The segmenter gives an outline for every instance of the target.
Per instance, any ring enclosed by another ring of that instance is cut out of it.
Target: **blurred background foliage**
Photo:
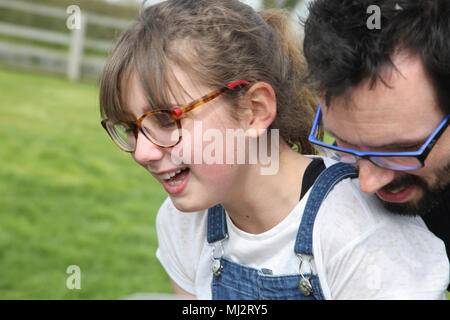
[[[131,0],[128,5],[115,5],[99,0],[37,0],[33,1],[29,0],[22,0],[20,1],[38,4],[47,5],[60,8],[64,10],[71,5],[77,5],[84,11],[127,20],[133,20],[139,12],[140,8],[139,4]],[[26,12],[5,8],[0,8],[0,21],[10,23],[15,23],[20,22],[21,25],[64,33],[68,32],[65,22],[58,18],[44,16],[30,12]],[[118,37],[122,30],[119,28],[112,28],[95,25],[90,25],[87,29],[86,37],[103,39],[112,41]],[[30,40],[14,39],[11,37],[2,36],[3,39],[8,39],[15,42],[25,42],[29,44]],[[51,45],[49,46],[55,48],[61,47],[65,50],[65,46]],[[49,45],[44,43],[42,45]]]
[[[263,3],[264,8],[284,8],[290,11],[294,10],[297,6],[304,2],[302,1],[304,0],[264,0]]]
[[[134,162],[129,154],[120,151],[109,138],[101,126],[98,105],[98,87],[95,83],[72,82],[57,76],[0,69],[0,135],[2,143],[0,156],[0,299],[117,299],[141,292],[168,293],[172,291],[169,279],[155,256],[157,245],[155,222],[156,212],[167,195],[154,178]],[[69,276],[66,272],[69,265],[78,265],[81,270],[81,290],[69,290],[65,283]]]

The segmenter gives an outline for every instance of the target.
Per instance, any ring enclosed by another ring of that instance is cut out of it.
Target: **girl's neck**
[[[234,224],[241,230],[249,233],[258,234],[269,230],[285,219],[298,203],[300,197],[303,175],[311,159],[301,155],[293,150],[287,145],[280,145],[279,168],[278,172],[273,175],[260,175],[260,165],[252,165],[243,167],[242,182],[226,200],[222,204],[228,213]]]

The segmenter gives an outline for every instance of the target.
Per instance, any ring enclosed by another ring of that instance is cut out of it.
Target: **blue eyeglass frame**
[[[361,159],[366,159],[379,166],[379,163],[372,161],[371,157],[415,157],[421,164],[421,166],[402,168],[396,168],[386,164],[386,168],[394,170],[412,170],[420,168],[425,165],[425,160],[440,137],[449,125],[450,114],[448,114],[429,137],[419,150],[410,152],[395,152],[391,153],[379,152],[362,152],[357,150],[339,147],[335,145],[330,145],[317,139],[315,136],[316,131],[321,122],[322,115],[320,103],[319,105],[311,131],[308,140],[314,144],[331,150],[344,152],[353,155],[358,161]]]

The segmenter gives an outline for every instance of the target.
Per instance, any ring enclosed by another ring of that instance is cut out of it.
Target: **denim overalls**
[[[306,204],[296,238],[294,249],[295,254],[299,257],[299,272],[303,263],[309,264],[310,273],[293,275],[270,275],[261,270],[236,263],[223,256],[223,249],[222,242],[228,239],[225,211],[220,204],[208,209],[207,228],[207,242],[214,246],[212,261],[212,300],[239,299],[257,300],[264,299],[274,300],[279,299],[287,300],[291,299],[310,300],[316,299],[320,301],[324,299],[317,274],[312,274],[311,262],[313,257],[312,237],[315,218],[322,202],[333,186],[341,180],[350,177],[356,177],[356,170],[352,165],[337,163],[325,169],[315,181]]]

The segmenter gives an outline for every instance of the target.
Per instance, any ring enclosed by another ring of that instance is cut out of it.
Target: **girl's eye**
[[[168,114],[162,113],[156,113],[158,114],[154,114],[150,117],[146,118],[146,120],[150,120],[145,122],[148,123],[153,123],[158,126],[162,129],[168,129],[176,127],[176,123],[174,119],[170,116]]]
[[[175,123],[165,123],[167,124],[162,124],[161,127],[163,129],[170,129],[176,127]]]
[[[132,134],[136,133],[137,129],[137,126],[133,123],[131,122],[126,124],[128,125],[124,128],[126,133],[128,134]]]

